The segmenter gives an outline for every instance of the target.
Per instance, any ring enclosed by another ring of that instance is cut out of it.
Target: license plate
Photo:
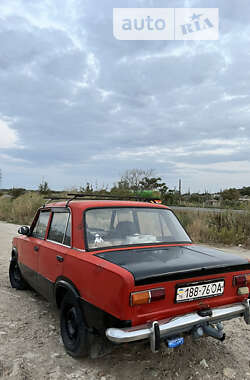
[[[176,302],[180,302],[191,301],[197,299],[212,297],[219,296],[223,294],[224,292],[224,280],[220,280],[216,281],[217,280],[213,281],[200,283],[196,283],[190,284],[186,286],[185,285],[177,288],[176,297]]]

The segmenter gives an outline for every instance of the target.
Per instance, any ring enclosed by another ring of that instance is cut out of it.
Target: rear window
[[[179,243],[190,243],[191,241],[187,234],[175,216],[170,210],[158,208],[137,208],[100,208],[87,210],[85,214],[86,232],[87,244],[88,248],[93,249],[108,247],[134,245],[142,244]]]

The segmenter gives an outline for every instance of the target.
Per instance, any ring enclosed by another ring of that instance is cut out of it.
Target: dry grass
[[[179,218],[194,242],[211,243],[215,243],[231,245],[236,245],[241,244],[247,246],[249,245],[250,231],[250,211],[241,214],[230,211],[220,212],[222,213],[192,211],[188,210],[186,211],[177,211],[176,213]]]
[[[33,193],[26,192],[26,193],[20,196],[15,199],[3,197],[0,198],[0,219],[6,221],[10,222],[24,225],[25,224],[30,224],[33,218],[36,211],[44,202],[44,198],[38,193],[31,192]]]

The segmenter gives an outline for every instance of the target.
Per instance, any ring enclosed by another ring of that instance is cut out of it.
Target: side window
[[[54,241],[62,244],[69,245],[71,244],[71,227],[70,214],[65,212],[54,212],[52,218],[51,224],[48,236],[48,240]]]
[[[63,244],[68,245],[66,246],[71,246],[71,217],[69,214],[69,218],[67,228],[65,234],[65,236]]]
[[[44,239],[50,215],[50,211],[41,211],[39,215],[38,219],[32,233],[32,236],[37,238]]]

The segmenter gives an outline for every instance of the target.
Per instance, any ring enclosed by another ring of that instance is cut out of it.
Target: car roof
[[[155,203],[145,202],[132,201],[116,200],[73,200],[68,203],[69,208],[73,210],[73,209],[84,210],[90,208],[116,207],[140,207],[157,208],[161,208],[168,209],[168,207],[164,205]],[[63,201],[59,202],[51,202],[45,205],[45,208],[58,207],[66,207],[67,205],[67,201]]]

